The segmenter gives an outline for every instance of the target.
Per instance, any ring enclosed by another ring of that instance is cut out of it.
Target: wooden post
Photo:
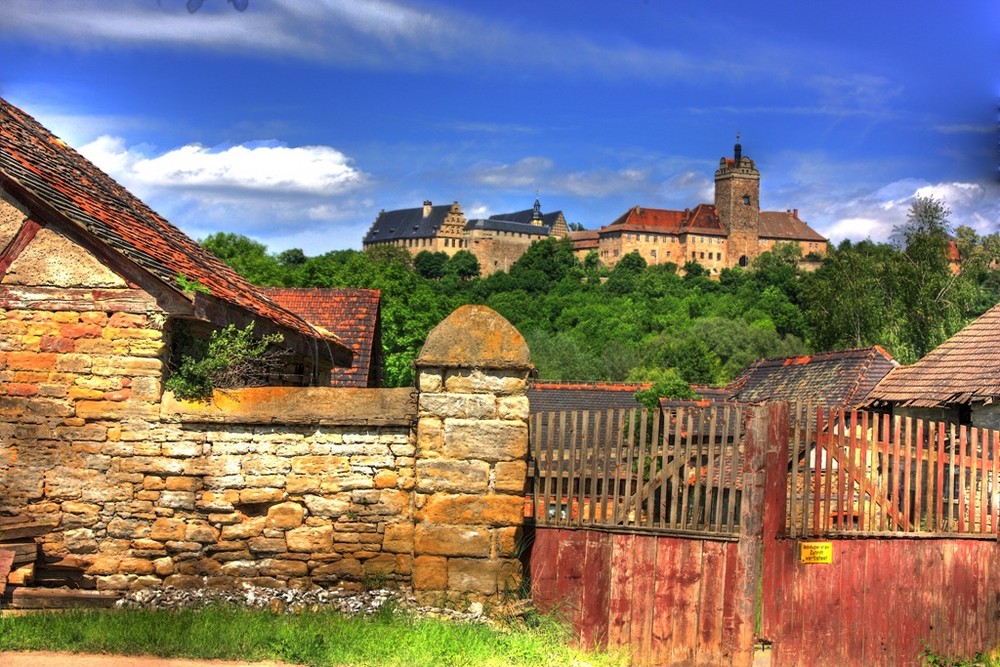
[[[740,532],[735,577],[737,620],[734,630],[732,653],[734,667],[751,666],[753,662],[754,639],[758,580],[761,573],[761,564],[765,485],[765,462],[769,432],[770,406],[755,406],[748,409],[744,453],[742,501],[740,511]]]
[[[781,570],[781,555],[777,549],[777,541],[786,535],[786,520],[789,474],[790,409],[788,403],[772,403],[767,405],[767,436],[764,446],[764,497],[762,503],[762,530],[761,561],[762,577],[765,584],[762,588],[762,598],[758,603],[761,607],[761,636],[770,638],[776,635],[780,599],[776,577],[768,575]]]

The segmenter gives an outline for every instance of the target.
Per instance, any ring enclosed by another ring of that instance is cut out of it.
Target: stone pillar
[[[416,364],[419,416],[417,430],[413,586],[420,597],[447,597],[452,601],[483,600],[520,586],[522,568],[518,559],[524,510],[529,407],[526,392],[532,368],[525,339],[506,319],[485,306],[462,306],[431,331]]]

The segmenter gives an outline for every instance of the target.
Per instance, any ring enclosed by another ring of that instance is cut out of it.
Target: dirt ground
[[[295,667],[287,663],[267,662],[241,662],[214,660],[176,659],[169,659],[150,656],[122,656],[98,654],[83,654],[52,652],[0,652],[0,667]]]

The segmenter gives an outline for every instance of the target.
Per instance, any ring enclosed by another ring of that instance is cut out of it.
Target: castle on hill
[[[748,265],[755,257],[781,243],[797,243],[804,256],[825,256],[828,241],[798,217],[798,210],[760,211],[760,174],[753,160],[743,154],[740,142],[735,143],[733,157],[721,157],[715,176],[715,204],[703,204],[681,211],[634,206],[610,224],[595,230],[569,232],[562,211],[543,215],[537,198],[533,209],[493,216],[488,219],[466,221],[458,203],[435,207],[427,200],[422,208],[381,211],[363,241],[364,248],[385,244],[406,248],[414,255],[424,250],[452,254],[465,249],[477,256],[483,275],[508,269],[531,244],[548,237],[571,238],[575,254],[582,260],[593,251],[604,265],[612,268],[623,256],[636,251],[650,264],[698,262],[713,276],[723,269]]]

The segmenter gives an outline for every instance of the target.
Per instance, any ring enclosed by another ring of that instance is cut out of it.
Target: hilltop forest
[[[609,271],[592,252],[582,263],[574,257],[569,241],[551,239],[534,244],[509,270],[480,279],[475,257],[465,250],[453,256],[424,252],[412,258],[405,249],[383,247],[366,251],[339,250],[308,258],[299,248],[274,254],[253,239],[230,233],[216,233],[201,243],[254,284],[270,286],[381,289],[386,385],[401,386],[412,382],[411,364],[430,329],[462,304],[485,304],[502,314],[525,335],[541,379],[587,381],[667,381],[679,379],[698,385],[723,385],[757,359],[879,344],[904,364],[915,361],[1000,300],[1000,272],[994,270],[1000,255],[1000,234],[981,237],[968,227],[949,229],[945,205],[933,199],[917,199],[907,225],[897,228],[892,243],[842,241],[814,270],[806,271],[797,245],[780,245],[760,255],[747,269],[727,269],[712,280],[698,263],[649,265],[637,254],[625,256]],[[956,246],[961,256],[961,272],[956,274],[948,263]]]

